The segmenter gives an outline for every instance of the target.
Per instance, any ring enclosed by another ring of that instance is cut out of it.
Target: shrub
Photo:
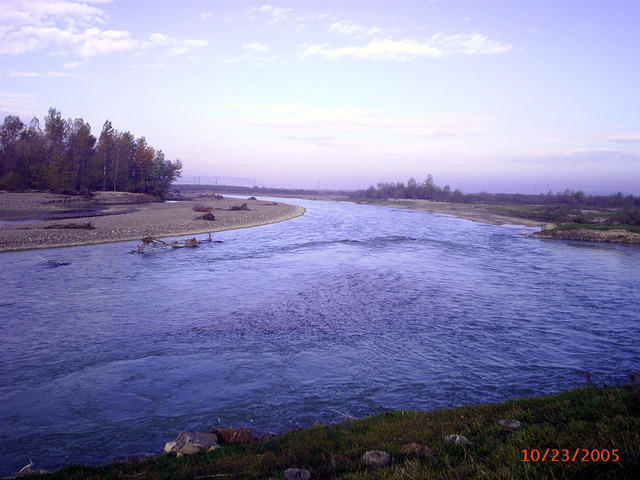
[[[203,205],[203,204],[198,203],[194,205],[192,209],[196,212],[210,212],[212,211],[212,207]]]
[[[230,208],[231,211],[248,211],[250,210],[245,202],[240,205],[235,205]]]

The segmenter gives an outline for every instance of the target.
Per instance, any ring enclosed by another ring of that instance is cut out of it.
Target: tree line
[[[182,168],[181,160],[169,161],[161,150],[157,150],[148,144],[145,137],[136,138],[130,131],[117,131],[107,119],[97,140],[92,134],[90,125],[81,118],[64,119],[58,110],[50,108],[44,120],[44,130],[36,117],[26,126],[17,115],[6,116],[0,128],[0,189],[11,190],[48,190],[59,193],[89,193],[96,190],[128,191],[164,196],[172,182],[180,176]]]
[[[448,201],[464,203],[542,205],[550,203],[589,206],[603,208],[631,208],[640,206],[640,197],[618,193],[611,195],[588,195],[581,191],[566,190],[554,193],[550,191],[545,194],[516,194],[479,192],[481,193],[463,193],[457,189],[452,191],[449,185],[441,187],[436,184],[432,175],[428,174],[424,182],[419,183],[414,177],[410,178],[406,185],[402,182],[381,182],[366,189],[356,191],[352,196],[357,199],[386,199],[390,198],[413,199],[425,199],[437,201]]]
[[[621,223],[636,225],[640,224],[640,196],[625,195],[620,192],[612,195],[588,195],[581,191],[566,190],[554,193],[550,191],[545,194],[521,194],[493,193],[482,192],[478,193],[464,193],[457,189],[452,191],[448,185],[441,187],[435,184],[433,176],[429,174],[424,182],[419,182],[414,178],[410,178],[406,185],[401,182],[382,182],[363,190],[358,190],[351,195],[354,200],[399,198],[400,199],[425,199],[437,201],[468,203],[478,203],[502,205],[537,205],[541,207],[540,220],[553,221],[573,213],[578,219],[583,218],[580,209],[590,208],[609,209],[619,209],[611,219]]]

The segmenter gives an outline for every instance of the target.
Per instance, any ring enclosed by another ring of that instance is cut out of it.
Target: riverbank
[[[511,224],[540,227],[541,231],[533,233],[532,236],[539,238],[594,242],[614,243],[632,245],[640,245],[640,227],[631,225],[609,225],[605,223],[606,217],[611,212],[593,210],[589,212],[594,218],[594,223],[575,224],[570,216],[560,219],[559,223],[550,223],[539,220],[541,206],[525,205],[503,205],[443,202],[418,199],[388,199],[386,200],[368,200],[360,203],[370,204],[395,208],[418,210],[454,216],[472,221],[496,225]]]
[[[530,219],[518,216],[502,214],[497,212],[494,205],[447,202],[442,202],[420,199],[385,199],[383,200],[367,200],[357,202],[368,204],[396,208],[426,211],[431,213],[435,213],[449,215],[477,222],[498,225],[507,224],[505,223],[541,227],[545,222]]]
[[[610,228],[594,228],[594,225],[589,228],[582,228],[569,224],[562,224],[558,226],[551,224],[547,228],[533,234],[536,238],[560,239],[565,240],[595,242],[614,243],[632,245],[640,245],[640,234],[624,228],[615,228],[615,225]]]
[[[212,452],[179,458],[158,456],[95,467],[71,466],[40,478],[61,479],[104,479],[121,478],[154,479],[228,478],[283,479],[286,468],[308,469],[312,479],[368,479],[479,478],[509,479],[514,478],[557,479],[580,478],[634,478],[640,466],[640,386],[636,384],[623,387],[592,387],[567,391],[561,394],[429,412],[413,411],[397,411],[329,426],[319,425],[245,445],[224,445]],[[362,460],[363,453],[379,449],[391,455],[390,465],[376,468],[366,466]],[[444,437],[451,434],[463,435],[470,444],[445,443]],[[518,420],[516,424],[500,420]]]
[[[100,192],[93,198],[43,193],[15,193],[1,192],[0,197],[0,221],[11,223],[0,224],[0,251],[48,248],[136,240],[149,236],[160,238],[190,235],[263,225],[288,220],[304,214],[304,208],[284,203],[228,198],[203,197],[197,200],[172,203],[158,203],[154,197],[123,192]],[[209,212],[216,220],[202,219]],[[245,202],[247,209],[237,209]]]

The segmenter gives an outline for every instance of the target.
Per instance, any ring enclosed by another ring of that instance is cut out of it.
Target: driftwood
[[[86,223],[82,223],[78,224],[74,223],[60,224],[54,224],[43,227],[46,229],[81,229],[92,230],[96,227],[90,222]]]
[[[163,240],[154,238],[151,236],[147,236],[142,239],[142,243],[137,247],[136,252],[139,253],[144,253],[148,248],[168,247],[177,248],[198,247],[200,242],[194,237],[180,241],[175,240],[175,241],[168,242]]]
[[[143,237],[141,240],[142,243],[131,253],[144,253],[148,250],[154,248],[161,248],[165,247],[178,248],[184,248],[197,247],[202,243],[206,242],[219,243],[224,243],[212,239],[211,233],[208,233],[208,237],[204,239],[199,240],[195,237],[179,241],[166,241],[149,236]]]
[[[230,211],[248,211],[250,210],[245,202],[240,205],[234,205],[229,208]]]

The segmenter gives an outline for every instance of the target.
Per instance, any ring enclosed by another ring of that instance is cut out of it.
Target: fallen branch
[[[180,241],[173,241],[169,242],[159,239],[154,238],[151,236],[147,236],[142,239],[142,243],[137,247],[136,252],[139,253],[144,253],[146,249],[150,248],[167,247],[176,248],[180,248],[199,247],[200,242],[194,237]]]
[[[96,227],[90,222],[85,223],[77,224],[76,223],[60,224],[54,224],[43,227],[46,229],[83,229],[92,230]]]

